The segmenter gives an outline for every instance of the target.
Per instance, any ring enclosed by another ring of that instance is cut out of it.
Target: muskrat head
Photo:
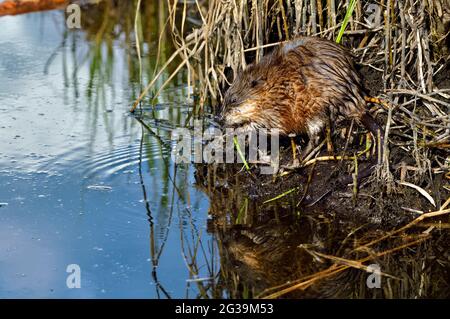
[[[238,74],[234,81],[225,94],[222,110],[222,116],[226,127],[233,127],[248,125],[255,128],[264,126],[262,119],[263,98],[267,88],[267,76],[262,68],[257,65],[249,65],[247,69]]]

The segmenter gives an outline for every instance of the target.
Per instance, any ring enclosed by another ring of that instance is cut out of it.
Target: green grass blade
[[[347,9],[347,11],[343,21],[337,37],[336,39],[336,43],[340,43],[343,35],[350,19],[350,18],[352,15],[357,2],[357,0],[351,0]]]
[[[277,200],[295,191],[299,189],[299,187],[294,187],[296,188],[293,188],[275,197],[265,201],[262,203],[264,204]]]
[[[242,152],[236,136],[234,136],[233,139],[236,149],[240,157],[243,162],[246,169],[248,171],[250,170],[249,166],[245,158],[245,157]]]

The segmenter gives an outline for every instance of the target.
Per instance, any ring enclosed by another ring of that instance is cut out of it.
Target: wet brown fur
[[[351,55],[345,48],[331,41],[315,37],[300,37],[294,40],[284,44],[263,57],[259,63],[251,64],[237,76],[225,95],[223,109],[225,124],[229,126],[247,126],[255,128],[279,129],[281,135],[296,134],[307,134],[310,140],[309,151],[318,138],[329,118],[334,119],[334,114],[340,114],[347,118],[354,119],[366,126],[376,136],[376,130],[383,131],[366,111],[365,95],[360,76],[356,70]]]

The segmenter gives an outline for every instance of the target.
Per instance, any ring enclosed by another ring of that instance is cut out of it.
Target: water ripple
[[[44,162],[38,167],[38,171],[44,171],[49,173],[49,175],[56,175],[60,172],[64,172],[68,170],[72,172],[77,172],[85,178],[99,177],[106,179],[114,175],[122,173],[125,174],[133,172],[140,161],[141,156],[140,151],[140,142],[139,140],[132,144],[126,143],[101,151],[97,149],[91,151],[87,150],[86,145],[77,146],[62,153],[51,159]],[[150,143],[144,145],[142,157],[142,163],[146,163],[150,161],[156,163],[160,162],[165,158],[170,155],[170,151],[162,149],[158,143]]]

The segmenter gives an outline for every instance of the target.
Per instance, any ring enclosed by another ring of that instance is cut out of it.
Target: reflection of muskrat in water
[[[324,39],[313,37],[300,37],[281,46],[262,58],[259,63],[250,65],[237,76],[225,95],[223,109],[223,116],[226,126],[247,126],[253,128],[279,129],[280,134],[285,135],[292,134],[307,134],[309,138],[309,143],[302,153],[305,155],[311,151],[317,143],[321,133],[332,114],[340,114],[347,118],[354,119],[363,124],[376,138],[379,132],[381,145],[383,142],[383,130],[368,113],[365,108],[366,100],[360,77],[354,66],[350,53],[338,44]]]

